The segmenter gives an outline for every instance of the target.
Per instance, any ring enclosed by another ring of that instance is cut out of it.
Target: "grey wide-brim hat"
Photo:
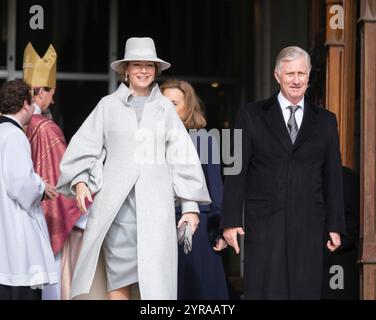
[[[159,63],[162,71],[168,69],[171,65],[171,64],[157,57],[155,45],[153,39],[146,37],[139,38],[133,37],[126,40],[124,58],[125,59],[117,60],[111,63],[111,68],[115,71],[119,73],[123,72],[122,68],[122,64],[127,61],[151,61]]]

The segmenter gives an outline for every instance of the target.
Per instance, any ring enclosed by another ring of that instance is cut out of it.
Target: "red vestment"
[[[59,165],[67,146],[62,131],[53,120],[41,115],[33,115],[30,123],[28,126],[26,133],[31,145],[31,153],[35,171],[42,177],[42,179],[52,185],[56,186],[60,173]],[[77,220],[81,215],[74,199],[68,198],[61,194],[54,200],[43,201],[42,205],[46,218],[53,251],[56,255],[62,248],[64,243],[75,224]]]

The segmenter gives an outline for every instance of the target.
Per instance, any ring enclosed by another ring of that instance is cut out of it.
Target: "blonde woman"
[[[198,204],[210,204],[210,200],[201,166],[193,144],[188,135],[171,102],[161,94],[158,86],[154,81],[159,72],[168,69],[171,65],[157,57],[154,42],[151,38],[129,38],[126,43],[124,59],[113,62],[110,66],[125,79],[116,91],[102,99],[72,139],[61,164],[60,190],[68,194],[75,194],[78,206],[82,211],[86,211],[86,200],[93,203],[89,213],[81,251],[77,263],[73,278],[71,297],[89,292],[94,275],[100,250],[102,246],[106,265],[108,299],[130,299],[130,285],[138,282],[141,299],[177,299],[177,248],[175,211],[174,200],[181,202],[184,213],[178,225],[185,221],[190,223],[194,232],[199,221],[199,213]],[[172,161],[175,151],[180,149],[187,150],[191,161],[186,163]],[[153,158],[157,149],[160,156],[157,160]],[[91,198],[96,193],[94,202]]]
[[[216,252],[227,245],[223,239],[219,236],[219,218],[221,213],[222,199],[222,182],[219,158],[219,151],[214,137],[210,136],[204,129],[200,131],[190,133],[192,139],[196,144],[197,150],[202,159],[208,159],[207,163],[202,163],[202,165],[209,191],[213,204],[200,206],[200,224],[193,240],[193,250],[187,254],[183,253],[183,248],[179,246],[178,283],[178,299],[228,299],[228,294],[224,271],[221,256]],[[188,82],[180,80],[171,80],[164,82],[161,86],[162,93],[172,101],[179,116],[187,129],[203,129],[206,125],[206,121],[203,109],[203,105],[192,87]],[[178,207],[176,216],[180,219],[181,211]]]

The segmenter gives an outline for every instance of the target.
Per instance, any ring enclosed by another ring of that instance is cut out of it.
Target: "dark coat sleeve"
[[[329,114],[331,115],[329,123],[329,132],[330,142],[328,145],[323,165],[323,172],[324,194],[326,213],[326,230],[329,232],[336,232],[344,234],[345,232],[345,223],[343,191],[343,184],[341,160],[339,144],[339,139],[337,129],[337,121],[334,114]]]
[[[223,198],[223,210],[220,224],[221,228],[239,227],[243,227],[243,210],[244,198],[247,182],[248,170],[252,152],[251,127],[251,119],[249,113],[250,105],[246,105],[238,111],[235,125],[235,129],[240,129],[242,133],[241,136],[242,137],[241,142],[235,139],[234,144],[241,144],[242,155],[234,155],[234,161],[241,161],[241,169],[239,174],[235,175],[226,175],[225,180]]]
[[[213,245],[218,236],[220,236],[220,229],[219,225],[221,212],[222,212],[223,190],[223,184],[221,174],[221,167],[220,163],[217,163],[216,159],[220,159],[220,151],[216,142],[213,137],[210,136],[208,140],[208,164],[204,166],[204,169],[207,180],[207,183],[211,199],[212,199],[211,209],[208,215],[208,222],[207,227],[210,241]]]

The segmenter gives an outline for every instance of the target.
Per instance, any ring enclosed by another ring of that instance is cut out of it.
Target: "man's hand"
[[[182,215],[182,216],[178,223],[177,228],[179,228],[184,221],[188,222],[189,223],[192,230],[192,235],[194,234],[198,226],[199,222],[199,217],[197,213],[193,212],[188,212],[183,214]]]
[[[214,247],[213,246],[213,250],[218,252],[226,248],[227,248],[228,244],[227,243],[223,238],[220,238],[216,240],[216,243]]]
[[[55,199],[58,195],[58,192],[57,192],[55,187],[50,184],[46,182],[43,183],[45,183],[45,187],[44,194],[45,192],[44,199],[45,200],[51,200]]]
[[[86,198],[90,203],[93,201],[92,198],[90,191],[86,184],[84,182],[80,182],[75,185],[76,201],[78,207],[81,212],[87,212],[87,210],[85,202]]]
[[[339,234],[335,232],[329,232],[329,234],[330,240],[328,240],[327,245],[328,249],[332,252],[334,252],[341,244],[341,238],[340,234]]]
[[[244,235],[245,233],[242,227],[236,227],[234,228],[228,228],[224,229],[223,236],[225,239],[228,245],[229,245],[234,248],[235,252],[238,254],[240,251],[237,238],[238,234],[240,235]]]

